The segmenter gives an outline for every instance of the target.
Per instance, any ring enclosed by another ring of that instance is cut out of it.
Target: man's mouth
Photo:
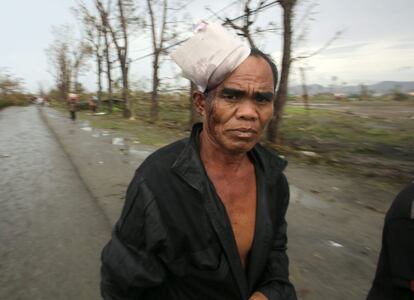
[[[251,138],[257,135],[258,131],[252,128],[235,128],[237,129],[233,129],[229,130],[232,134],[240,138]]]

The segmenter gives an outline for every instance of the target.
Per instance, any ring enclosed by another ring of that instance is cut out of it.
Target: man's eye
[[[267,103],[272,101],[272,99],[271,98],[259,96],[260,97],[256,97],[256,101],[259,103]]]
[[[238,100],[238,99],[237,95],[224,94],[223,97],[224,98],[227,100]]]

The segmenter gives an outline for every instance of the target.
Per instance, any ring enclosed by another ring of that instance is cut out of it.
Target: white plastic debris
[[[310,151],[300,151],[298,152],[304,156],[312,158],[320,158],[320,155],[314,152]]]
[[[112,144],[115,145],[123,146],[124,144],[124,138],[116,137],[112,139]]]
[[[334,247],[341,248],[345,246],[341,244],[333,241],[328,241],[329,244]]]

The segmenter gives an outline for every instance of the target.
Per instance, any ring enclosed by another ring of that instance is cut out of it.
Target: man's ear
[[[206,100],[205,96],[202,92],[198,91],[194,91],[192,95],[192,98],[194,106],[197,112],[202,116],[204,116],[206,112]]]

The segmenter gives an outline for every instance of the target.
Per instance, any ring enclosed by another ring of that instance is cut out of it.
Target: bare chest
[[[217,192],[225,207],[230,220],[238,250],[243,266],[245,266],[248,255],[253,243],[256,218],[256,181],[254,175],[242,180],[236,180],[233,182],[228,182],[228,180],[219,180],[213,181]]]

